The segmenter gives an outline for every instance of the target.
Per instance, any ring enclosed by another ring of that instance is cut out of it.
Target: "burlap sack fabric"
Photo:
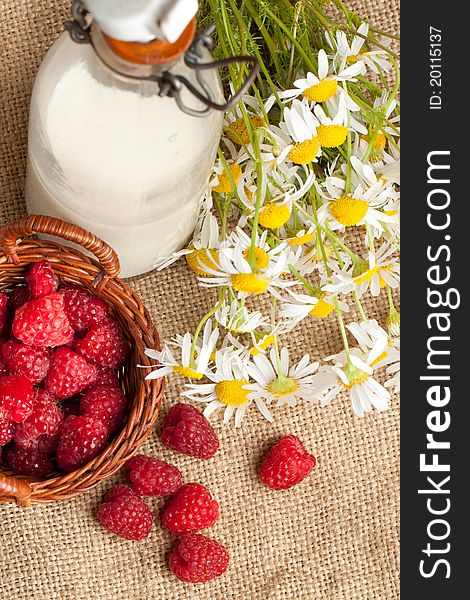
[[[76,500],[24,510],[12,505],[0,506],[0,600],[32,600],[109,600],[226,600],[243,598],[257,600],[392,600],[398,598],[399,477],[398,470],[399,435],[398,400],[394,398],[390,412],[355,418],[348,401],[336,401],[325,409],[305,402],[293,410],[278,409],[272,426],[250,411],[239,431],[216,424],[222,447],[214,460],[206,462],[190,459],[164,449],[158,440],[158,429],[142,450],[179,465],[187,481],[203,481],[220,501],[222,516],[208,534],[226,543],[233,557],[226,575],[208,584],[193,586],[179,582],[166,567],[165,556],[172,544],[172,538],[157,525],[148,539],[139,543],[125,541],[104,531],[94,518],[94,509],[104,491],[120,480],[120,476]],[[38,65],[60,30],[67,15],[68,0],[0,0],[0,224],[24,215],[23,191],[29,94]],[[201,291],[184,263],[160,273],[151,274],[131,282],[151,312],[163,338],[192,329],[203,310],[210,308],[212,294]],[[318,468],[305,482],[293,489],[279,494],[261,486],[256,473],[260,458],[273,441],[283,434],[297,433],[318,458]],[[341,343],[334,317],[324,320],[307,320],[287,342],[296,357],[306,350],[318,358],[339,351]],[[398,0],[349,0],[348,4],[385,30],[397,32],[399,15]],[[169,382],[163,409],[179,399],[180,383],[173,378]],[[386,315],[386,304],[367,302],[371,314],[383,322]],[[150,505],[157,511],[160,501],[155,498]]]

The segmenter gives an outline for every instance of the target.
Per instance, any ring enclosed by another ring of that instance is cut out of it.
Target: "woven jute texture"
[[[398,464],[399,442],[398,399],[393,398],[391,409],[385,414],[371,413],[361,420],[353,415],[349,402],[344,398],[323,409],[305,402],[294,409],[276,409],[274,425],[267,424],[252,409],[239,430],[216,424],[222,447],[214,459],[207,462],[187,458],[164,449],[158,439],[158,427],[142,451],[173,462],[182,470],[185,480],[204,482],[219,501],[222,515],[209,534],[227,544],[233,559],[225,576],[207,584],[193,586],[179,582],[166,567],[165,557],[172,545],[172,537],[156,525],[148,539],[134,544],[103,531],[93,515],[102,493],[122,478],[121,474],[89,493],[72,501],[23,509],[10,505],[0,506],[0,600],[112,600],[234,600],[393,600],[398,598],[399,481]],[[61,30],[68,3],[64,0],[0,0],[0,224],[25,215],[23,196],[29,97],[36,70],[46,51]],[[194,328],[198,317],[211,306],[212,295],[196,287],[194,277],[182,263],[161,273],[151,274],[131,282],[148,307],[163,338]],[[273,441],[290,432],[299,435],[318,458],[318,469],[298,487],[278,494],[262,486],[256,475],[261,456]],[[287,342],[295,358],[307,351],[316,358],[338,352],[342,346],[334,318],[306,321]],[[397,32],[399,17],[397,0],[348,0],[348,5],[385,30]],[[163,410],[179,399],[179,381],[169,380]],[[387,313],[385,302],[366,302],[371,314],[383,322]],[[149,503],[156,512],[161,502],[156,498]]]

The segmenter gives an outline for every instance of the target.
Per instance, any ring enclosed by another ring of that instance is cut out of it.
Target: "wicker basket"
[[[30,264],[46,258],[63,281],[78,283],[89,289],[109,303],[113,315],[119,323],[131,348],[127,362],[120,372],[121,384],[129,401],[129,410],[126,425],[119,435],[94,459],[78,470],[67,474],[54,474],[44,481],[14,475],[0,468],[0,502],[16,502],[24,507],[35,502],[50,502],[71,498],[89,490],[120,469],[149,435],[158,416],[164,387],[163,379],[145,381],[145,369],[136,368],[136,364],[149,365],[149,360],[143,352],[146,347],[156,348],[160,345],[158,335],[147,311],[134,291],[117,277],[120,268],[116,253],[100,239],[76,226],[51,217],[34,215],[3,227],[0,232],[0,291],[5,292],[17,284],[24,282],[24,274]],[[37,233],[47,234],[78,244],[96,256],[97,260],[90,258],[79,251],[55,242],[28,238]]]

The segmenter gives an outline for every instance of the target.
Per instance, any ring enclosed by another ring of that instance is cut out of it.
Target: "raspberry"
[[[114,369],[109,368],[105,367],[106,368],[101,368],[97,370],[97,374],[96,379],[94,385],[109,385],[115,387],[119,387],[119,381],[117,373]]]
[[[0,378],[0,419],[17,423],[24,421],[33,410],[34,392],[31,382],[27,378],[22,375],[5,375]]]
[[[128,485],[120,484],[115,487],[111,489],[107,492],[103,498],[103,502],[107,503],[108,502],[112,502],[123,496],[127,497],[130,496],[136,497],[136,495],[132,489]]]
[[[289,435],[280,439],[271,449],[264,458],[260,468],[260,477],[263,483],[269,487],[276,490],[288,489],[301,481],[312,471],[316,464],[316,458],[307,452],[299,438],[293,435]]]
[[[70,325],[68,318],[64,310],[64,303],[63,296],[57,292],[48,295],[33,299],[27,302],[16,311],[12,328],[14,336],[27,345],[54,347],[69,343],[73,335],[73,330]]]
[[[213,525],[219,516],[219,507],[217,501],[213,499],[207,489],[202,485],[198,483],[188,483],[179,488],[169,501],[163,511],[161,518],[162,525],[176,535],[187,533],[193,533]]]
[[[55,350],[52,355],[50,366],[45,382],[47,390],[55,395],[60,399],[64,399],[72,396],[86,388],[92,384],[96,377],[96,368],[90,364],[81,356],[66,347],[62,347]]]
[[[7,320],[7,308],[8,298],[5,294],[1,293],[0,294],[0,334],[2,333],[6,324]]]
[[[57,449],[56,458],[58,466],[64,471],[69,472],[81,467],[97,456],[104,447],[109,437],[109,432],[107,428],[101,421],[90,415],[85,415],[81,416],[69,416],[62,425]]]
[[[120,536],[130,540],[138,541],[147,537],[151,530],[154,519],[153,515],[143,500],[134,494],[125,493],[121,492],[117,497],[111,494],[112,501],[107,501],[100,505],[97,510],[97,515],[100,522],[106,529]],[[105,499],[111,497],[108,493]]]
[[[53,271],[50,262],[43,260],[33,264],[29,269],[25,277],[28,284],[31,297],[35,298],[48,295],[56,291],[60,281]]]
[[[38,448],[39,436],[43,435],[52,436],[58,434],[61,425],[63,421],[63,414],[58,406],[54,397],[44,390],[38,389],[31,414],[27,417],[23,423],[17,425],[14,435],[14,440],[17,446],[23,449]],[[42,440],[47,445],[41,448],[48,447],[46,440]]]
[[[4,340],[0,340],[0,376],[9,373],[9,371],[7,367],[3,358],[2,349],[5,342]]]
[[[109,319],[92,327],[83,339],[77,341],[75,345],[75,350],[93,364],[100,367],[118,368],[123,364],[127,354],[128,348],[127,344],[124,339],[118,324],[113,320]]]
[[[12,374],[20,374],[26,376],[34,385],[39,383],[46,377],[50,362],[50,350],[47,348],[41,348],[27,345],[13,339],[4,343],[1,350],[4,362],[6,366]]]
[[[58,445],[60,433],[59,431],[57,434],[51,435],[46,434],[40,435],[32,444],[32,448],[36,447],[39,451],[47,453],[52,453],[56,451]]]
[[[230,557],[225,547],[217,541],[200,534],[188,534],[178,541],[169,558],[169,567],[180,580],[191,583],[199,583],[211,580],[223,574],[227,569]]]
[[[11,441],[15,428],[14,424],[8,421],[0,420],[0,447],[5,445]]]
[[[84,331],[99,323],[109,315],[109,309],[107,303],[95,295],[91,294],[88,290],[77,285],[69,283],[61,287],[60,291],[64,294],[65,310],[69,318],[71,325],[75,331]]]
[[[123,417],[127,404],[126,398],[121,390],[113,386],[105,385],[93,386],[85,392],[80,401],[80,413],[93,416],[102,421],[108,428],[111,434],[114,432],[122,425]]]
[[[190,404],[178,403],[170,408],[163,422],[163,427],[161,436],[161,440],[163,444],[172,449],[180,452],[189,456],[205,459],[211,458],[216,452],[219,446],[219,441],[215,432],[206,417],[198,410]]]
[[[14,314],[16,310],[30,300],[31,296],[28,287],[22,286],[16,286],[13,290],[9,296],[8,303],[8,307],[10,312]]]
[[[182,477],[178,468],[163,461],[158,459],[140,454],[133,457],[126,464],[126,473],[129,480],[135,493],[142,496],[166,496],[175,493],[182,483]]]
[[[18,474],[40,478],[45,477],[55,471],[50,458],[46,453],[35,450],[25,450],[11,444],[5,451],[5,461],[12,471]]]

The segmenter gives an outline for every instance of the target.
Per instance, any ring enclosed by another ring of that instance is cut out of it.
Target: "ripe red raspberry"
[[[56,292],[45,296],[33,299],[28,302],[16,310],[12,329],[14,336],[26,344],[29,345],[48,347],[60,346],[69,342],[73,336],[73,330],[70,325],[68,318],[64,310],[64,302],[62,294]]]
[[[126,409],[127,403],[126,397],[121,390],[113,386],[105,385],[94,385],[85,392],[80,401],[80,413],[93,416],[102,421],[108,428],[111,433],[115,432],[122,425],[124,413]]]
[[[0,420],[0,447],[5,445],[9,443],[12,439],[15,428],[14,424],[8,421]]]
[[[26,345],[19,341],[13,339],[4,343],[1,350],[4,362],[11,374],[21,374],[28,378],[34,385],[40,383],[45,377],[48,371],[50,362],[50,349]]]
[[[112,502],[116,500],[121,497],[125,496],[126,497],[131,496],[135,497],[136,495],[132,489],[132,488],[126,485],[122,484],[118,484],[118,485],[108,491],[103,498],[103,502]]]
[[[84,288],[72,283],[69,283],[62,286],[60,290],[64,295],[65,309],[70,321],[71,325],[75,331],[83,331],[88,329],[105,319],[109,313],[109,308],[106,302]]]
[[[7,308],[8,298],[5,294],[1,293],[0,294],[0,335],[2,334],[7,321]]]
[[[0,378],[0,419],[17,423],[23,422],[33,410],[34,392],[31,381],[22,375],[5,375]]]
[[[161,440],[163,444],[172,449],[187,455],[203,459],[209,459],[215,454],[219,446],[219,441],[215,432],[210,423],[202,413],[190,404],[178,403],[170,408],[163,422],[163,427],[161,436]]]
[[[151,530],[154,519],[153,515],[143,500],[134,494],[124,493],[120,493],[117,497],[108,493],[104,499],[113,498],[113,501],[107,501],[97,507],[97,515],[100,522],[106,529],[124,538],[131,540],[138,541],[147,537]]]
[[[28,449],[37,448],[39,442],[38,438],[43,435],[53,436],[59,433],[59,429],[63,421],[63,414],[56,402],[56,399],[45,390],[37,389],[36,395],[31,414],[22,423],[17,425],[14,435],[14,440],[17,446],[23,449]],[[47,444],[47,439],[42,442]]]
[[[7,367],[3,358],[2,349],[5,342],[4,340],[0,340],[0,376],[3,375],[10,373]]]
[[[104,367],[106,368],[99,368],[97,371],[96,381],[95,379],[94,385],[110,385],[119,388],[119,381],[118,376],[116,370],[110,368]]]
[[[186,534],[177,543],[169,557],[169,567],[180,580],[191,583],[199,583],[211,580],[223,574],[227,569],[230,557],[225,547],[217,541],[200,534]]]
[[[29,269],[25,277],[28,284],[31,297],[35,298],[48,295],[56,291],[60,281],[53,271],[50,262],[43,260],[33,264]]]
[[[16,286],[12,291],[9,296],[8,302],[8,306],[10,313],[14,314],[17,309],[22,306],[31,299],[30,292],[28,287],[22,286]]]
[[[41,435],[33,442],[32,446],[37,448],[37,450],[47,453],[52,453],[56,451],[59,442],[60,432],[56,434],[52,435],[45,434]]]
[[[90,364],[80,355],[65,347],[60,347],[53,352],[48,373],[45,380],[46,389],[60,399],[68,398],[90,386],[94,381],[96,377],[96,368]]]
[[[126,464],[126,474],[130,482],[135,493],[142,496],[166,496],[175,493],[182,483],[182,477],[178,468],[161,460],[140,454],[131,458]]]
[[[58,466],[64,471],[69,472],[81,467],[98,455],[105,446],[109,436],[108,428],[99,420],[92,416],[88,415],[81,416],[69,416],[62,425],[57,449],[56,458]]]
[[[280,439],[271,449],[264,458],[260,468],[260,477],[263,483],[269,487],[276,490],[282,490],[290,488],[301,481],[312,471],[316,464],[316,458],[307,452],[299,438],[293,435],[289,435]]]
[[[93,326],[83,339],[77,341],[74,345],[76,352],[82,355],[91,363],[99,367],[119,368],[124,363],[128,350],[128,346],[124,339],[119,326],[112,318],[107,320]]]
[[[219,507],[217,501],[213,499],[207,489],[202,485],[198,483],[188,483],[179,488],[169,501],[163,511],[161,518],[162,525],[176,535],[187,533],[193,533],[213,525],[219,516]]]
[[[50,458],[46,453],[35,450],[25,450],[14,445],[7,446],[5,453],[5,462],[11,470],[18,474],[39,478],[43,478],[52,473],[54,468]]]

